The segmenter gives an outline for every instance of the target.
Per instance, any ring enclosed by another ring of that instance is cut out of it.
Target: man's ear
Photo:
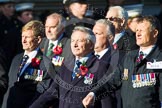
[[[38,36],[36,39],[39,44],[42,40],[41,36]]]
[[[124,26],[125,23],[125,19],[122,18],[121,21],[121,26]]]
[[[156,28],[153,32],[153,34],[154,38],[158,36],[158,32],[159,33],[157,29]]]

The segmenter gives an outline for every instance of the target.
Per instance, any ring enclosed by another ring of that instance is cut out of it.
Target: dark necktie
[[[141,50],[140,52],[139,55],[137,58],[137,62],[139,63],[143,60],[144,54]]]
[[[49,56],[52,54],[53,50],[52,52],[54,45],[53,43],[50,43],[49,46],[46,56],[50,57]]]
[[[99,60],[100,55],[96,54],[96,56]]]
[[[28,55],[24,55],[22,61],[20,65],[18,76],[18,82],[19,80],[19,79],[22,74],[22,72],[21,72],[26,63],[29,58],[29,56]]]
[[[80,69],[81,62],[78,60],[76,60],[75,64],[72,75],[72,79],[74,79],[76,77],[79,67]]]
[[[20,73],[22,69],[26,63],[29,57],[28,55],[24,55],[22,61],[20,65],[20,69],[19,71]]]

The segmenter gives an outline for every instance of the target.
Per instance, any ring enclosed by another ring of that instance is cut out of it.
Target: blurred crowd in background
[[[44,54],[48,53],[47,49],[49,49],[51,43],[55,44],[55,47],[60,45],[59,42],[62,41],[63,51],[62,55],[66,58],[71,57],[72,52],[74,56],[75,51],[70,52],[70,41],[67,39],[71,39],[71,35],[75,39],[71,42],[75,41],[76,36],[77,32],[80,36],[80,30],[83,30],[86,34],[89,30],[88,34],[92,35],[92,28],[95,36],[96,34],[96,47],[97,45],[101,46],[102,45],[106,47],[106,48],[113,47],[113,49],[117,49],[122,50],[126,53],[132,50],[138,49],[140,47],[136,45],[135,36],[136,28],[138,24],[139,20],[144,14],[146,10],[144,9],[145,5],[143,0],[131,0],[131,3],[127,5],[126,0],[109,0],[103,1],[106,3],[101,7],[96,7],[92,1],[84,0],[70,0],[50,1],[57,5],[58,4],[59,9],[55,10],[49,9],[41,10],[45,7],[38,6],[40,2],[35,2],[29,1],[23,2],[20,0],[0,0],[0,49],[2,49],[0,63],[5,71],[4,75],[0,74],[4,79],[2,77],[2,82],[0,86],[2,89],[0,87],[0,104],[2,104],[3,96],[10,85],[10,82],[8,85],[8,78],[13,76],[8,76],[8,72],[14,71],[14,64],[16,64],[14,57],[18,54],[24,52],[24,48],[23,43],[28,38],[21,35],[27,28],[22,29],[25,25],[30,28],[32,26],[26,24],[31,21],[38,20],[43,23],[37,22],[32,22],[37,25],[32,28],[39,26],[43,28],[42,23],[45,27],[45,33],[40,33],[42,37],[36,36],[36,46],[33,42],[29,43],[37,48],[39,46],[43,53]],[[104,30],[104,27],[107,27],[107,25],[111,27],[110,31],[113,31],[108,35],[110,35],[107,40],[97,40],[97,36],[101,34],[98,32]],[[159,0],[157,4],[159,12],[155,14],[151,13],[154,17],[158,18],[162,25],[162,0]],[[112,12],[117,12],[110,7],[115,6],[120,6],[124,8],[116,7],[120,10],[126,9],[126,13],[122,13],[123,18],[117,18],[117,15]],[[114,37],[119,34],[121,35],[125,34],[123,37],[119,36],[122,40],[121,44],[116,44],[119,39]],[[89,51],[86,54],[93,52],[93,47],[90,47],[89,43],[86,43],[89,49],[84,49]],[[54,38],[52,37],[51,28],[58,28],[54,33]],[[162,45],[160,41],[161,41],[161,35],[157,41],[160,49]],[[97,56],[97,53],[100,52],[97,48],[94,48],[95,55]],[[43,37],[48,37],[41,42],[38,39]],[[83,26],[83,28],[74,28],[77,26]],[[48,58],[53,61],[53,56]],[[40,89],[41,93],[39,95],[43,92],[41,86]],[[89,27],[90,29],[85,29],[84,27]],[[121,52],[119,58],[123,56]],[[91,39],[92,43],[94,45],[93,39]],[[14,108],[11,103],[10,107]],[[121,103],[116,104],[121,106]],[[112,22],[114,26],[112,28]],[[101,0],[96,1],[97,3]],[[34,50],[36,49],[32,49],[31,52]],[[36,32],[41,32],[40,30]],[[73,31],[75,35],[73,36]],[[20,82],[16,80],[16,82]],[[117,91],[117,95],[119,94]],[[100,28],[100,30],[97,29]]]

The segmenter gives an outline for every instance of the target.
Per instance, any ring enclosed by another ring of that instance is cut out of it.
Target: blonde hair
[[[45,30],[44,26],[42,22],[37,20],[33,20],[29,22],[23,26],[22,31],[31,30],[33,31],[33,35],[36,37],[41,36],[39,37],[44,37],[45,35]]]

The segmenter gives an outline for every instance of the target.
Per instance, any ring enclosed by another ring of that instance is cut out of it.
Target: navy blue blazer
[[[101,82],[103,77],[104,76],[107,69],[105,63],[104,63],[99,60],[93,55],[94,56],[90,57],[86,63],[87,66],[89,71],[88,72],[87,74],[82,76],[79,78],[77,77],[72,80],[72,73],[74,66],[74,58],[69,61],[70,62],[65,62],[61,69],[60,70],[57,77],[56,76],[55,80],[49,89],[36,100],[30,107],[31,108],[45,108],[49,106],[51,101],[56,102],[57,102],[57,99],[59,99],[59,108],[81,108],[83,107],[82,102],[82,100],[97,83],[100,79]],[[92,84],[85,84],[85,76],[90,73],[94,75],[93,81]],[[102,108],[102,104],[100,100],[96,101],[95,106],[92,108]],[[108,105],[107,108],[109,107]]]

